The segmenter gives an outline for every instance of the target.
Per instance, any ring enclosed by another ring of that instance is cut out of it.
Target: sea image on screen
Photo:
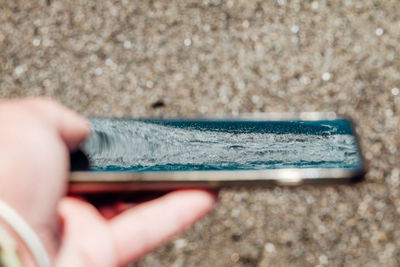
[[[83,150],[88,154],[92,171],[186,171],[195,170],[199,171],[216,170],[257,170],[287,168],[344,168],[355,169],[359,168],[361,163],[359,150],[349,122],[345,120],[305,121],[236,121],[202,120],[198,121],[186,120],[128,120],[92,119],[93,130],[91,135],[84,145]]]

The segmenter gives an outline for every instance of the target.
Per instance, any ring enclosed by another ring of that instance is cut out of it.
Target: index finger
[[[159,198],[139,205],[122,213],[110,221],[110,228],[119,265],[123,265],[136,260],[151,250],[165,242],[173,235],[183,230],[210,211],[214,205],[216,200],[215,194],[202,190],[178,190]]]

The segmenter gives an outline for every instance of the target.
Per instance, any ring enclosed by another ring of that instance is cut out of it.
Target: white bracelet
[[[6,203],[0,199],[0,218],[8,224],[23,241],[26,245],[32,254],[36,262],[39,267],[51,267],[50,259],[43,245],[38,237],[33,230],[17,212]]]
[[[9,267],[11,266],[16,267],[22,267],[21,259],[18,255],[18,244],[17,242],[6,229],[3,229],[3,227],[0,227],[0,266]]]

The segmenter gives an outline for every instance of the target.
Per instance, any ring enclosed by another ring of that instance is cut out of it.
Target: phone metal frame
[[[299,168],[256,170],[245,170],[231,171],[227,170],[217,171],[198,171],[152,172],[103,172],[75,171],[70,173],[69,188],[69,193],[90,193],[153,190],[170,190],[180,188],[215,188],[237,186],[274,186],[278,185],[285,186],[312,185],[352,183],[362,181],[366,171],[365,161],[360,147],[359,138],[355,131],[353,121],[345,117],[338,117],[334,112],[303,112],[301,113],[258,113],[236,116],[191,117],[187,118],[183,117],[179,117],[179,119],[197,120],[199,119],[222,120],[240,120],[249,121],[253,120],[276,121],[302,120],[307,121],[345,119],[350,121],[353,134],[355,137],[360,156],[361,164],[359,169],[331,168]],[[175,119],[173,118],[161,118],[164,119]]]

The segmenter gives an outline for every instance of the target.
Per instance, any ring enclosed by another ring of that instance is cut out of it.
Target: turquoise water
[[[319,121],[224,121],[215,120],[211,121],[173,120],[125,120],[93,119],[93,133],[84,146],[84,150],[88,154],[92,171],[172,171],[205,170],[256,170],[286,168],[359,168],[361,163],[359,151],[349,121],[345,120]]]

